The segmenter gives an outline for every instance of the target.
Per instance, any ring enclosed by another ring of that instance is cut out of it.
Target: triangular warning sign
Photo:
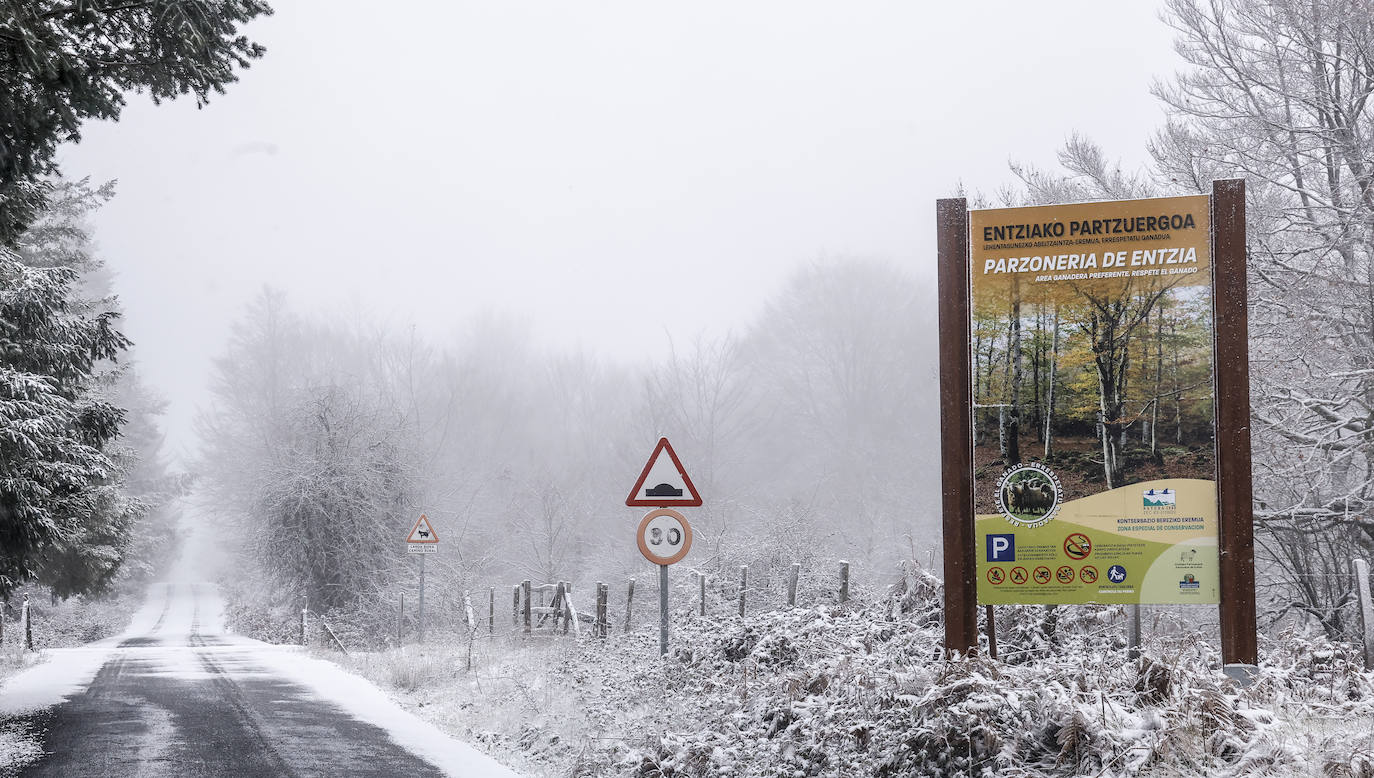
[[[438,538],[430,522],[426,516],[422,514],[417,521],[406,539],[406,543],[439,543]]]
[[[661,438],[626,500],[626,506],[650,507],[701,506],[703,501],[670,444],[667,438]]]

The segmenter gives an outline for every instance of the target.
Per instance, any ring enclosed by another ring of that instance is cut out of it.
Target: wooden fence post
[[[839,602],[844,603],[848,601],[849,597],[849,579],[850,565],[848,561],[840,560],[840,581]]]
[[[494,623],[495,601],[495,590],[493,585],[489,589],[489,620],[488,618],[489,635],[494,635]]]
[[[608,588],[604,582],[598,581],[596,585],[597,598],[596,603],[596,629],[597,635],[604,640],[608,635],[609,630],[607,620],[607,610]]]
[[[400,595],[398,616],[397,623],[397,642],[398,646],[402,645],[403,637],[404,616],[405,608],[405,593],[401,591]]]
[[[706,577],[704,573],[698,573],[699,585],[699,616],[706,616]]]
[[[632,615],[632,604],[635,586],[635,580],[631,577],[628,581],[626,607],[625,611],[624,630],[627,633],[631,631]]]
[[[1352,565],[1355,580],[1356,594],[1363,646],[1363,656],[1366,669],[1374,669],[1374,605],[1371,601],[1371,594],[1369,572],[1369,567],[1366,561],[1362,559],[1354,559]]]
[[[994,609],[992,605],[986,605],[986,623],[989,646],[989,657],[995,661],[998,659],[998,653]]]
[[[34,651],[33,646],[32,627],[30,605],[26,593],[22,606],[21,617],[24,639],[25,650],[30,651]]]
[[[570,624],[575,617],[575,610],[571,600],[572,582],[563,582],[564,600],[564,618],[562,628],[563,633],[567,634]]]
[[[738,611],[741,618],[745,615],[746,605],[747,574],[748,570],[748,566],[741,566],[740,571],[740,581],[738,597]]]
[[[564,607],[565,591],[563,582],[559,581],[555,587],[555,592],[551,606],[552,610],[552,626],[556,634]]]
[[[300,643],[303,647],[308,645],[308,608],[303,607],[301,611],[300,628]]]
[[[798,563],[793,563],[791,571],[788,586],[788,607],[794,607],[796,603],[796,593],[801,565]]]
[[[523,630],[526,634],[531,632],[531,612],[532,580],[526,579],[521,584],[523,591]]]
[[[1126,606],[1128,610],[1128,660],[1133,661],[1139,660],[1141,653],[1142,630],[1141,617],[1141,606],[1137,603]]]

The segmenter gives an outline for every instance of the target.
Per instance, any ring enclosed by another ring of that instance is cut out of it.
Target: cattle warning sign
[[[409,553],[432,553],[436,550],[439,539],[426,515],[422,514],[406,537],[407,549]]]

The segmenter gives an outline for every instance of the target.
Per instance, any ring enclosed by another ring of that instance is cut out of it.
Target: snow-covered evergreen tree
[[[0,318],[6,345],[0,368],[0,495],[5,509],[0,510],[0,597],[25,580],[35,579],[60,597],[99,590],[108,585],[128,558],[137,522],[178,488],[155,456],[159,439],[154,418],[160,408],[127,364],[118,364],[131,344],[113,327],[120,310],[102,263],[93,255],[85,218],[113,195],[112,185],[93,187],[86,181],[51,181],[51,203],[11,251],[0,256]],[[158,513],[160,527],[138,545],[139,569],[146,569],[170,544],[166,513]],[[131,474],[139,475],[138,495],[131,496],[125,482]],[[131,424],[140,433],[137,440],[116,441]]]
[[[116,467],[101,449],[116,436],[125,414],[94,391],[99,362],[116,359],[130,344],[114,327],[114,313],[87,315],[73,311],[73,289],[79,274],[69,267],[28,267],[12,251],[0,250],[0,375],[0,596],[38,573],[41,562],[71,564],[86,551],[92,551],[86,571],[73,570],[76,578],[52,581],[66,591],[104,582],[117,566],[122,536],[126,538],[132,512],[115,508],[110,490]]]
[[[80,127],[87,119],[119,119],[128,90],[146,92],[156,101],[192,94],[201,105],[236,79],[235,72],[263,54],[264,49],[239,32],[241,26],[272,11],[263,0],[87,0],[0,0],[0,145],[0,244],[11,245],[43,211],[52,184],[46,178],[57,171],[53,158],[59,144],[80,139]]]

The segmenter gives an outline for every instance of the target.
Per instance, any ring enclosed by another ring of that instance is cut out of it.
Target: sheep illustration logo
[[[1059,478],[1050,469],[1039,463],[1022,463],[1009,468],[1003,474],[997,483],[997,508],[1006,520],[1017,526],[1031,528],[1042,526],[1052,520],[1060,509],[1062,490]]]

